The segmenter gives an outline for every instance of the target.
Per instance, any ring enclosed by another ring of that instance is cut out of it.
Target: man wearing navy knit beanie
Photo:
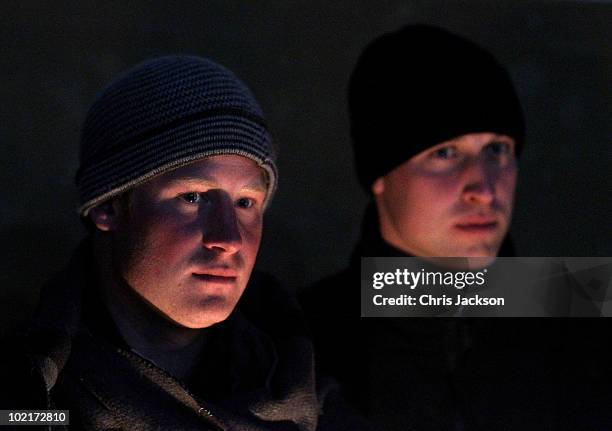
[[[80,165],[76,177],[79,199],[78,211],[91,233],[80,245],[68,267],[43,288],[39,309],[32,327],[15,342],[22,355],[1,367],[15,385],[10,394],[0,396],[2,408],[29,408],[69,410],[72,429],[213,430],[280,430],[363,429],[358,421],[341,409],[341,403],[329,385],[315,384],[311,348],[293,302],[269,277],[251,275],[260,243],[264,213],[273,196],[278,179],[274,149],[260,108],[248,88],[228,70],[210,60],[189,56],[170,56],[147,61],[123,73],[100,93],[87,114],[81,137]]]

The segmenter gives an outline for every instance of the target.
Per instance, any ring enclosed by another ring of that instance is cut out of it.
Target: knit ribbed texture
[[[247,87],[231,72],[210,60],[189,56],[169,56],[148,61],[129,70],[108,85],[98,96],[89,111],[82,130],[81,140],[80,166],[76,179],[79,195],[79,213],[84,217],[91,208],[161,173],[213,155],[236,154],[250,158],[266,171],[268,183],[266,206],[276,189],[277,175],[274,152],[261,109]]]

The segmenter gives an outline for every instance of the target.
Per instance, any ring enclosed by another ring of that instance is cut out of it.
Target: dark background
[[[231,69],[250,86],[262,105],[280,151],[280,188],[269,211],[258,265],[296,288],[344,267],[356,239],[366,198],[358,186],[352,165],[345,92],[349,74],[362,48],[376,36],[410,22],[438,24],[474,40],[493,52],[510,70],[525,110],[528,127],[512,230],[520,256],[612,256],[611,223],[612,116],[610,82],[612,74],[612,3],[601,1],[557,1],[553,2],[495,1],[206,1],[157,2],[133,1],[76,2],[4,1],[0,7],[0,75],[0,124],[1,166],[0,237],[3,254],[0,276],[0,328],[9,326],[31,313],[41,283],[59,269],[84,233],[77,216],[73,178],[78,162],[79,127],[96,92],[120,71],[150,57],[174,53],[187,53],[210,57]]]

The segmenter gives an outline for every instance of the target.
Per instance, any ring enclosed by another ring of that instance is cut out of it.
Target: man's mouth
[[[455,227],[459,230],[463,232],[472,233],[483,233],[490,232],[496,230],[498,226],[498,222],[495,220],[473,220],[471,221],[467,221],[456,224]]]
[[[237,271],[229,269],[221,268],[216,268],[212,269],[207,269],[191,273],[193,277],[199,280],[204,281],[211,283],[224,284],[231,284],[236,282],[238,275]]]
[[[484,233],[496,230],[499,226],[499,221],[494,215],[488,214],[474,214],[461,217],[455,225],[455,228],[462,232],[471,232],[478,233],[482,232]]]

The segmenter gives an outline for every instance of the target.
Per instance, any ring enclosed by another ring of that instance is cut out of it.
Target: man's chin
[[[464,249],[461,253],[461,257],[469,258],[474,259],[474,262],[486,262],[487,265],[494,261],[497,256],[500,246],[500,244],[496,243],[483,242],[481,243],[466,247]]]
[[[477,270],[485,267],[491,264],[496,258],[496,256],[470,256],[463,255],[459,256],[435,257],[422,258],[425,260],[444,268],[455,270]]]
[[[231,303],[227,299],[215,298],[214,300],[208,299],[198,307],[182,314],[173,320],[180,325],[192,329],[203,329],[226,320],[231,314],[235,307],[235,303]]]

